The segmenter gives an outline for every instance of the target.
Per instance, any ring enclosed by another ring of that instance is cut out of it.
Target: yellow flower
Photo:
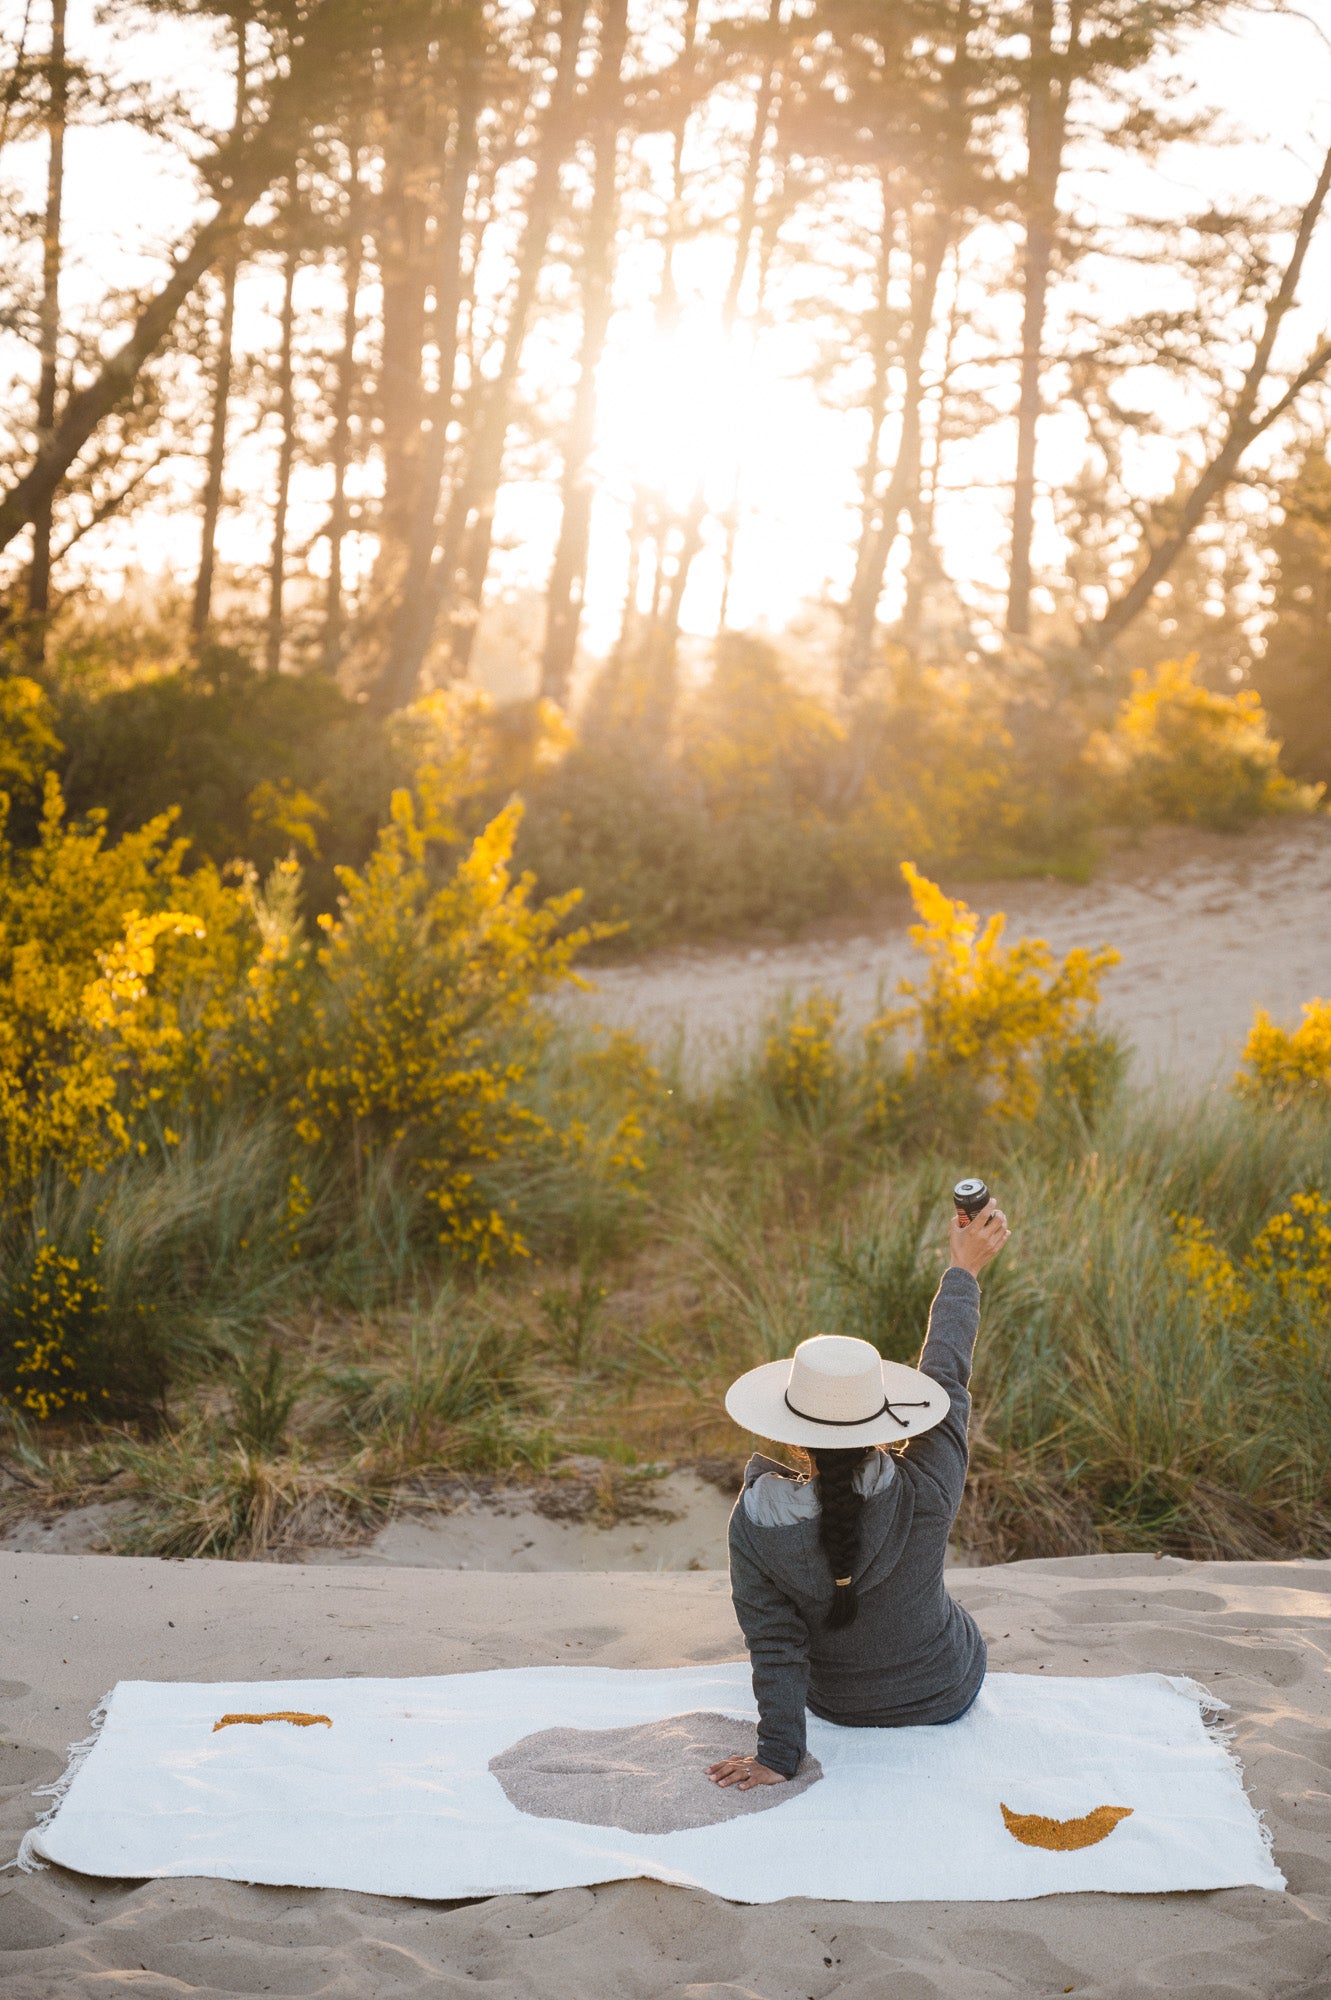
[[[11,1330],[6,1378],[0,1385],[0,1402],[25,1411],[43,1422],[74,1404],[85,1404],[89,1398],[88,1386],[77,1378],[88,1360],[107,1310],[103,1290],[94,1268],[102,1246],[95,1235],[89,1239],[87,1269],[79,1257],[63,1253],[40,1232],[29,1266],[7,1286],[6,1317]]]
[[[1277,1026],[1265,1009],[1257,1008],[1242,1058],[1248,1073],[1238,1072],[1234,1086],[1240,1094],[1286,1106],[1297,1101],[1325,1098],[1331,1091],[1331,1002],[1316,997],[1303,1005],[1300,1027],[1290,1032]]]
[[[1199,1217],[1175,1213],[1171,1218],[1175,1228],[1174,1262],[1184,1275],[1191,1290],[1200,1297],[1212,1313],[1228,1318],[1242,1318],[1252,1306],[1252,1294],[1229,1255],[1216,1243],[1212,1229]]]
[[[920,921],[910,929],[911,939],[930,963],[923,982],[901,981],[899,991],[911,1004],[887,1016],[877,1029],[908,1023],[918,1030],[920,1046],[908,1056],[908,1068],[942,1080],[962,1076],[974,1081],[986,1097],[985,1112],[994,1117],[1029,1117],[1040,1098],[1039,1063],[1077,1055],[1086,1034],[1086,1021],[1098,1003],[1100,975],[1120,958],[1115,949],[1071,950],[1059,965],[1044,940],[1020,938],[1010,947],[1002,942],[1007,919],[997,912],[984,925],[962,900],[953,901],[908,862],[901,866]]]
[[[1271,1280],[1282,1300],[1316,1314],[1331,1313],[1331,1203],[1317,1191],[1301,1191],[1291,1197],[1289,1208],[1271,1217],[1253,1241],[1247,1260],[1253,1271]]]
[[[793,1011],[788,1021],[774,1030],[765,1043],[763,1065],[768,1084],[778,1101],[805,1112],[820,1100],[837,1079],[840,1067],[836,1038],[841,1003],[815,990]]]

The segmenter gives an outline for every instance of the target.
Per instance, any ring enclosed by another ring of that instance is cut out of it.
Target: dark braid
[[[819,1537],[834,1580],[834,1593],[826,1621],[827,1629],[839,1629],[854,1621],[858,1610],[857,1592],[851,1579],[858,1553],[861,1517],[864,1500],[855,1483],[855,1475],[872,1448],[851,1449],[813,1449],[807,1454],[816,1469],[819,1487]]]

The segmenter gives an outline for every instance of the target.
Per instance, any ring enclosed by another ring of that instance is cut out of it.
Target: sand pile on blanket
[[[803,1792],[822,1777],[822,1765],[808,1755],[793,1779],[779,1786],[763,1785],[748,1791],[718,1785],[706,1776],[707,1767],[732,1754],[753,1755],[756,1747],[754,1729],[720,1713],[702,1711],[668,1717],[633,1726],[600,1730],[559,1727],[532,1733],[489,1761],[489,1766],[513,1806],[533,1816],[618,1828],[634,1834],[666,1834],[707,1826],[777,1807]]]

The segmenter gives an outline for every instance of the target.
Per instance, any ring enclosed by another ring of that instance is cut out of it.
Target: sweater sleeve
[[[927,1334],[918,1366],[949,1393],[950,1409],[942,1423],[908,1443],[905,1454],[913,1470],[928,1477],[941,1491],[953,1517],[961,1503],[968,1466],[968,1431],[971,1403],[968,1386],[973,1352],[979,1324],[980,1289],[976,1278],[967,1271],[954,1267],[945,1271],[931,1307]]]
[[[805,1704],[809,1673],[809,1628],[795,1606],[752,1559],[732,1521],[730,1537],[730,1564],[733,1605],[750,1654],[754,1696],[759,1712],[757,1760],[785,1778],[794,1777],[807,1748]]]

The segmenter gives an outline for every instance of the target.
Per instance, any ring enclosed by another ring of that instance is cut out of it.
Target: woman
[[[919,1372],[882,1361],[869,1342],[822,1335],[802,1343],[793,1359],[750,1371],[726,1395],[729,1413],[758,1435],[799,1447],[812,1469],[804,1479],[761,1454],[751,1458],[729,1528],[733,1603],[748,1646],[759,1718],[757,1756],[729,1756],[707,1770],[716,1783],[745,1790],[793,1778],[805,1753],[805,1711],[846,1726],[897,1726],[951,1722],[966,1712],[978,1694],[986,1668],[986,1646],[971,1617],[944,1590],[943,1563],[966,1477],[970,1366],[979,1320],[979,1274],[1009,1238],[1005,1216],[992,1200],[972,1221],[957,1215],[951,1225],[951,1259],[931,1308]]]

